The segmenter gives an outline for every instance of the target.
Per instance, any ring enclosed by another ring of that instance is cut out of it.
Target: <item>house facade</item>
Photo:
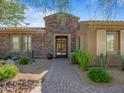
[[[57,15],[58,13],[44,17],[45,23],[45,28],[27,27],[4,28],[0,28],[0,57],[4,57],[7,53],[11,53],[11,55],[16,56],[31,54],[34,58],[46,58],[47,54],[53,54],[54,57],[62,57],[60,58],[68,57],[71,51],[78,48],[85,48],[90,51],[92,55],[97,56],[95,55],[100,55],[101,53],[106,54],[106,53],[119,54],[124,55],[124,22],[118,21],[80,21],[79,23],[79,17],[74,16],[69,14],[63,13],[66,14],[66,22],[62,25],[57,19]],[[114,63],[111,64],[117,65],[118,64]]]
[[[76,35],[78,28],[78,24],[79,18],[68,14],[66,14],[67,19],[65,24],[63,25],[60,24],[57,19],[57,14],[54,14],[52,15],[47,16],[44,18],[45,22],[45,28],[27,28],[29,27],[23,28],[25,27],[17,28],[1,28],[0,31],[0,55],[3,56],[7,53],[11,53],[11,55],[16,56],[23,55],[27,55],[29,51],[33,57],[36,58],[46,58],[47,54],[53,54],[54,57],[68,57],[69,53],[70,53],[71,49],[75,49],[76,47]]]

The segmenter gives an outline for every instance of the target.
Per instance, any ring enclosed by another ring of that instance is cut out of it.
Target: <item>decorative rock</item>
[[[0,93],[30,93],[31,90],[35,88],[35,85],[36,87],[39,81],[35,80],[19,80],[17,81],[10,81],[5,84],[7,85],[3,84],[0,84]],[[4,86],[4,87],[3,88],[3,86]],[[4,90],[4,91],[3,92],[3,90]]]
[[[5,61],[4,60],[0,60],[0,65],[4,65],[5,63]]]
[[[15,65],[15,61],[14,61],[10,59],[9,59],[5,61],[5,63],[11,65]]]

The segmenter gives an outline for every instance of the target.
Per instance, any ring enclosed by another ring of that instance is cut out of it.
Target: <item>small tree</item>
[[[19,0],[0,0],[0,25],[3,26],[3,25],[8,26],[14,26],[21,25],[21,22],[22,24],[25,18],[24,15],[25,12],[24,12],[26,8],[25,7],[25,6],[20,3]]]

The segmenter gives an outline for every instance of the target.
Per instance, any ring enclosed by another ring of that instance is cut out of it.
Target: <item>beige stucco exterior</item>
[[[86,48],[93,56],[95,60],[97,58],[95,57],[101,54],[101,53],[106,54],[107,52],[107,34],[110,32],[114,33],[117,32],[119,34],[117,39],[116,40],[116,46],[118,46],[118,48],[116,48],[116,52],[117,50],[119,54],[124,55],[124,22],[120,21],[84,21],[79,23],[79,29],[78,36],[79,36],[81,40],[79,41],[81,41],[80,48]],[[111,66],[120,66],[120,63],[116,62],[115,59],[112,59],[111,61],[110,59],[108,65]]]
[[[80,22],[79,25],[79,29],[78,36],[80,36],[81,42],[80,46],[81,48],[85,48],[89,50],[93,55],[99,55],[102,51],[102,53],[106,54],[106,34],[108,31],[119,32],[120,38],[119,37],[120,46],[119,44],[120,49],[121,50],[119,50],[121,54],[124,54],[123,46],[124,30],[124,22],[119,21],[115,22],[117,21],[82,21],[84,22]]]

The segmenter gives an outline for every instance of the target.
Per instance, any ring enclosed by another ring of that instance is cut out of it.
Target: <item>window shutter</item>
[[[121,39],[120,44],[120,51],[121,55],[124,55],[124,30],[121,30],[120,33],[120,41]]]
[[[101,53],[106,54],[106,30],[98,30],[97,33],[97,55],[100,55]]]

